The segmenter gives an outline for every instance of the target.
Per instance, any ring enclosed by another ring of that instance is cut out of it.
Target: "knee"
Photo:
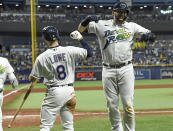
[[[73,97],[68,101],[66,105],[70,112],[73,114],[75,110],[76,102],[76,96]]]
[[[134,116],[134,109],[132,105],[126,105],[125,108],[125,113],[129,116],[127,117],[133,118]]]

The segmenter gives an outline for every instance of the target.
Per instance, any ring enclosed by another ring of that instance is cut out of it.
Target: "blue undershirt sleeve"
[[[80,41],[80,42],[83,47],[83,48],[87,50],[87,57],[92,57],[93,53],[92,49],[87,42],[83,39],[81,40]]]

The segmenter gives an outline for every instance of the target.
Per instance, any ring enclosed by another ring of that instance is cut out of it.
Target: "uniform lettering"
[[[1,65],[0,66],[0,74],[3,74],[5,72],[5,68]]]
[[[116,41],[115,36],[109,36],[108,39],[108,43],[112,43]]]
[[[111,30],[113,31],[108,30],[106,31],[104,31],[104,35],[105,33],[104,37],[110,36],[111,35],[115,35],[116,30]]]
[[[55,63],[58,62],[66,61],[65,57],[65,53],[60,53],[62,54],[56,54],[51,57],[49,57],[50,60],[53,65]]]
[[[125,29],[118,29],[114,30],[108,30],[104,31],[104,37],[108,37],[106,38],[109,44],[112,43],[114,43],[120,41],[124,41],[128,39],[129,37],[130,39],[130,34],[128,31],[127,33]]]

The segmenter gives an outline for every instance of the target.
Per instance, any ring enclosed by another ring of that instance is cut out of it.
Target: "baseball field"
[[[173,80],[136,80],[135,83],[135,94],[134,98],[136,118],[136,131],[172,131],[173,129],[173,94]],[[88,81],[86,82],[75,82],[75,87],[77,99],[76,113],[74,115],[74,126],[76,131],[110,131],[111,126],[110,125],[107,115],[106,100],[105,100],[101,81]],[[5,85],[4,97],[4,101],[2,109],[3,111],[3,125],[4,131],[38,131],[39,129],[40,109],[44,95],[45,90],[45,86],[41,84],[37,84],[37,85],[33,90],[24,104],[16,119],[12,128],[7,128],[8,124],[13,117],[14,113],[19,107],[23,99],[24,95],[26,91],[30,84],[22,84],[15,90],[11,89],[10,85]],[[59,118],[58,116],[56,122],[54,126],[51,131],[62,131]],[[122,106],[120,103],[120,109],[122,113]]]

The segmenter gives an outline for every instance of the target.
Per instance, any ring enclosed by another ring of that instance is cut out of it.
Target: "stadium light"
[[[166,14],[171,14],[173,11],[173,10],[168,10],[164,11],[166,10],[161,10],[160,12],[165,15]]]
[[[90,5],[89,7],[90,9],[94,7]]]
[[[111,8],[113,7],[108,7],[109,10],[113,9]]]
[[[168,9],[171,9],[172,7],[173,6],[168,6]]]

